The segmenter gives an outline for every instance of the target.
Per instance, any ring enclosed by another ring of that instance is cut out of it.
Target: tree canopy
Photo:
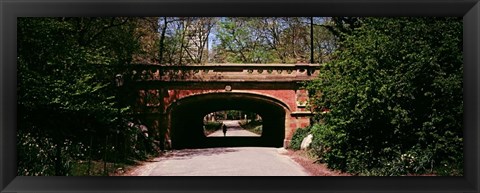
[[[131,62],[133,54],[138,50],[139,43],[136,39],[134,31],[138,20],[134,18],[18,18],[18,48],[17,52],[18,78],[18,118],[20,139],[19,144],[19,174],[42,175],[66,175],[68,169],[62,166],[61,159],[63,151],[69,143],[87,143],[89,135],[104,136],[121,125],[126,125],[125,113],[128,109],[128,105],[120,105],[117,98],[118,92],[115,82],[115,77],[118,73],[122,74],[121,67]],[[45,148],[31,149],[32,145],[40,146]],[[34,167],[40,165],[48,165],[56,167]],[[71,150],[68,156],[74,156]]]
[[[213,48],[214,56],[213,61],[220,63],[230,62],[231,63],[295,63],[299,60],[309,61],[311,56],[311,52],[314,52],[313,59],[315,63],[327,61],[331,52],[335,49],[335,39],[331,32],[327,30],[324,26],[329,24],[328,18],[284,17],[263,17],[261,18],[222,18],[216,28],[216,40],[218,41]],[[313,27],[313,34],[311,34],[310,27]]]

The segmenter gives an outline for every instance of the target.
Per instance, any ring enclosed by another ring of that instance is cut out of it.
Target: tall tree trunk
[[[203,59],[204,51],[206,48],[207,52],[207,55],[206,56],[208,61],[208,37],[210,33],[211,29],[211,26],[209,26],[207,30],[205,35],[207,36],[200,38],[202,41],[200,46],[199,55],[199,63],[203,63],[202,61]]]
[[[164,63],[163,59],[164,49],[164,43],[166,31],[168,23],[167,18],[168,17],[163,17],[164,19],[164,26],[163,26],[159,42],[159,62],[160,64]]]
[[[181,41],[180,51],[179,64],[180,66],[182,63],[183,58],[184,46],[185,36],[187,29],[186,30],[187,26],[185,23],[185,21],[183,21],[183,30],[181,38],[180,42]]]
[[[311,47],[310,52],[310,63],[313,64],[314,62],[314,43],[313,22],[313,17],[310,17],[310,49]]]

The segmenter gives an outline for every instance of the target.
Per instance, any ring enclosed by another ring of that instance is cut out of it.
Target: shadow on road
[[[190,159],[188,158],[194,157],[199,155],[208,156],[220,154],[235,152],[239,151],[238,150],[225,148],[210,148],[206,149],[189,149],[175,150],[169,153],[168,153],[163,157],[175,160]]]

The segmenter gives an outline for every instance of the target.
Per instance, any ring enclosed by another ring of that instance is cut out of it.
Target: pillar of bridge
[[[168,121],[167,114],[165,113],[161,113],[158,118],[159,124],[158,130],[159,134],[158,137],[160,149],[163,150],[170,149],[171,145],[171,142],[169,138],[168,125]]]
[[[295,96],[291,96],[295,101],[295,106],[290,114],[286,115],[285,121],[285,129],[286,127],[285,134],[284,146],[286,149],[289,145],[294,134],[296,130],[300,128],[304,128],[310,126],[310,119],[313,115],[308,108],[308,91],[304,89],[297,89],[299,90],[295,90]]]
[[[285,120],[285,134],[284,145],[282,145],[286,148],[288,147],[294,134],[297,129],[301,128],[305,128],[309,126],[310,126],[310,117],[313,115],[309,112],[292,112],[291,114],[287,114]]]
[[[171,148],[170,131],[168,127],[169,127],[169,123],[170,119],[169,119],[166,106],[169,104],[166,102],[168,99],[168,90],[164,88],[160,88],[158,96],[159,100],[159,118],[158,116],[159,124],[159,129],[158,127],[159,135],[159,142],[160,148],[162,151]]]

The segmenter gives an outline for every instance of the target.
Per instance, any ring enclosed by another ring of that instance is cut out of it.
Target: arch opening
[[[206,137],[261,137],[263,129],[263,123],[262,119],[260,115],[254,112],[238,110],[226,110],[222,111],[217,111],[206,114],[203,119],[203,125],[204,133]]]
[[[204,94],[187,97],[176,102],[169,107],[171,143],[172,147],[176,149],[185,148],[220,147],[254,146],[275,147],[282,147],[285,134],[285,116],[288,109],[282,104],[275,99],[260,95],[247,93],[237,93],[230,92],[226,93],[214,93]],[[232,110],[257,113],[262,119],[262,135],[259,137],[239,136],[225,137],[207,137],[204,133],[204,116],[212,112],[223,111]]]

